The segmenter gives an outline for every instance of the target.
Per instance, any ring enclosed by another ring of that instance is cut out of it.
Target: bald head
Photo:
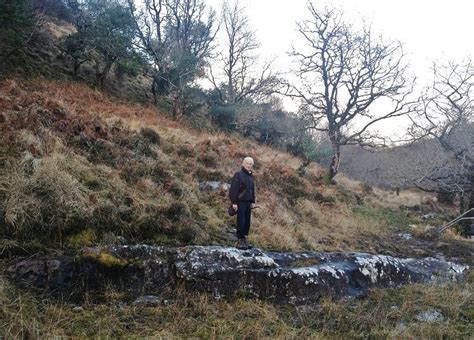
[[[251,171],[252,168],[254,164],[254,161],[252,157],[245,157],[242,162],[242,167],[244,167],[247,171]]]

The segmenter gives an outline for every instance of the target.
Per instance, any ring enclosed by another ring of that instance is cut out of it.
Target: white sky
[[[434,61],[452,60],[459,61],[467,56],[474,57],[474,0],[339,0],[323,1],[313,0],[317,6],[326,4],[343,9],[347,18],[357,21],[364,18],[371,22],[374,34],[380,33],[384,38],[399,40],[404,44],[404,49],[407,59],[411,65],[411,73],[418,78],[417,83],[421,86],[426,85],[431,79],[430,67]],[[240,0],[241,4],[245,7],[251,23],[257,34],[257,38],[261,44],[260,55],[264,58],[275,58],[275,68],[285,71],[290,70],[291,62],[287,54],[293,42],[300,39],[296,30],[295,22],[308,16],[306,6],[307,0]],[[211,6],[219,13],[222,0],[205,0]],[[293,109],[290,104],[288,109]]]

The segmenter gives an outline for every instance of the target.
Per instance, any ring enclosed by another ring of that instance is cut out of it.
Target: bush
[[[210,112],[211,120],[215,124],[221,129],[225,131],[231,131],[235,130],[236,122],[237,109],[233,106],[221,105],[211,106]]]
[[[186,158],[190,158],[194,157],[196,152],[192,146],[187,144],[183,144],[185,145],[179,145],[176,152],[178,156]]]
[[[90,140],[87,158],[91,163],[103,163],[112,167],[117,167],[119,163],[123,158],[118,149],[114,145],[114,144],[108,141],[100,139]]]
[[[320,138],[319,139],[312,135],[308,131],[304,131],[300,133],[297,139],[290,144],[287,145],[287,151],[293,154],[301,157],[309,162],[316,162],[322,164],[328,164],[333,154],[332,146],[331,146],[330,142],[324,139]]]
[[[373,194],[374,192],[374,191],[373,187],[369,184],[365,182],[363,183],[361,183],[360,186],[363,193],[367,195],[369,194]]]
[[[140,130],[140,134],[147,140],[152,144],[160,145],[161,141],[161,139],[159,135],[154,129],[148,128],[143,128]]]
[[[148,157],[157,158],[157,153],[152,149],[152,144],[156,144],[151,140],[155,141],[160,139],[157,133],[153,134],[154,131],[150,129],[151,131],[140,132],[140,134],[129,132],[131,131],[124,131],[121,133],[116,135],[112,138],[112,142],[116,144],[112,146],[119,146],[120,152],[122,152],[122,157],[127,156],[131,158],[139,159],[144,157]],[[126,156],[125,152],[127,150],[122,149],[125,148],[132,152]]]
[[[116,66],[115,71],[117,78],[121,79],[126,75],[133,77],[137,77],[143,69],[143,66],[144,62],[140,57],[136,56],[132,56],[130,57],[119,61]]]
[[[184,203],[178,202],[172,202],[169,206],[161,208],[150,206],[146,208],[145,215],[141,222],[138,224],[135,237],[142,240],[155,241],[167,244],[177,244],[177,240],[184,243],[189,243],[193,241],[197,235],[190,210],[188,208]]]
[[[217,167],[218,163],[218,156],[215,152],[209,151],[208,152],[200,154],[197,159],[199,162],[203,163],[206,167],[210,167],[214,168]]]
[[[154,182],[158,184],[164,184],[169,182],[172,177],[166,168],[161,162],[152,160],[143,161],[135,160],[130,160],[122,167],[121,176],[129,183],[135,183],[144,178],[148,177]]]

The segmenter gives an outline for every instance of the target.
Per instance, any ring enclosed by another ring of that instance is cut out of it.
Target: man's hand
[[[239,210],[238,209],[238,205],[237,204],[233,204],[232,206],[235,211]]]
[[[253,209],[257,207],[258,206],[254,203],[251,203],[251,209]]]

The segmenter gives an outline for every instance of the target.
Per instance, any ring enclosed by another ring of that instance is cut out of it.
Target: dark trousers
[[[239,238],[243,238],[248,235],[251,219],[251,203],[249,202],[238,202],[237,219],[237,237]]]

